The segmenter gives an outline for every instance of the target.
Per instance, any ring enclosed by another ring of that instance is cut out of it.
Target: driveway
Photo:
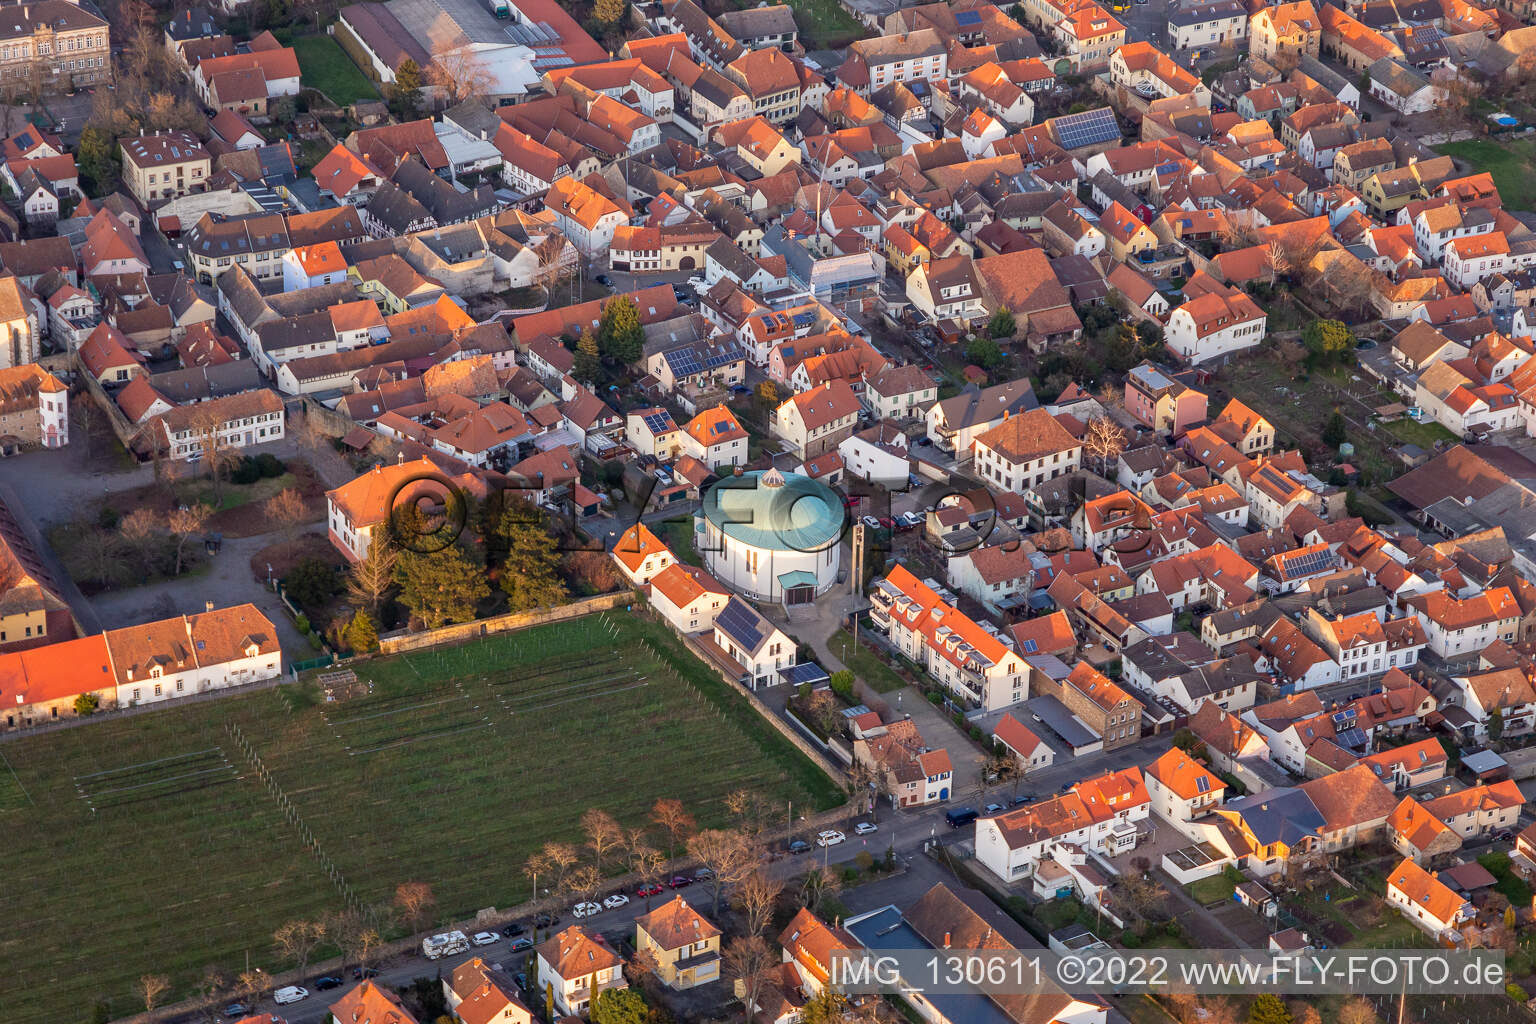
[[[124,590],[103,592],[90,599],[103,628],[109,630],[175,616],[203,612],[210,602],[214,607],[225,607],[246,602],[254,603],[275,625],[284,654],[290,659],[302,659],[315,656],[315,652],[297,630],[277,595],[253,577],[249,562],[255,553],[274,542],[271,534],[225,540],[219,553],[211,557],[207,568],[200,574]]]
[[[153,466],[133,466],[113,461],[100,451],[88,452],[83,443],[83,432],[76,424],[71,431],[71,444],[63,449],[30,451],[0,461],[0,479],[26,498],[27,509],[43,530],[71,519],[86,505],[112,493],[142,486],[154,482]]]

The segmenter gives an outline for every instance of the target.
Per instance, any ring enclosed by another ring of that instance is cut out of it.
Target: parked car
[[[861,520],[864,526],[870,529],[878,529],[882,526],[879,519],[872,515],[864,515]]]
[[[880,527],[889,530],[894,529],[895,523],[893,519],[889,517],[878,517],[877,521]]]
[[[952,828],[961,828],[974,822],[980,816],[974,808],[966,807],[960,807],[946,811],[945,817]]]
[[[915,442],[916,446],[923,447],[931,446],[933,442],[931,439],[926,436],[921,436]]]
[[[621,893],[616,893],[604,899],[603,906],[607,909],[617,909],[626,905],[630,902],[629,897]]]
[[[707,881],[714,877],[713,871],[706,867],[702,867],[694,873],[694,881]]]
[[[485,931],[476,933],[471,938],[472,944],[476,947],[494,945],[499,941],[497,933]]]
[[[528,950],[533,948],[534,944],[533,940],[529,937],[525,936],[520,936],[512,940],[509,944],[509,949],[511,953],[516,953]]]
[[[1507,842],[1512,841],[1515,837],[1514,833],[1510,830],[1506,829],[1499,832],[1493,836],[1494,841],[1499,842]]]
[[[519,972],[513,977],[518,987],[525,992],[528,991],[526,974],[523,972]]]
[[[533,923],[535,928],[549,928],[560,923],[560,918],[558,914],[551,912],[540,912],[535,918]]]
[[[224,1016],[232,1018],[239,1018],[249,1015],[250,1011],[246,1005],[236,1002],[225,1007],[224,1012]]]
[[[1018,806],[1034,802],[1036,798],[1033,793],[1024,792],[1026,793],[1020,793],[1013,798],[1012,803],[1014,806]]]
[[[665,891],[664,886],[659,883],[653,883],[648,885],[643,885],[637,888],[636,895],[643,898],[660,894]]]
[[[571,912],[574,918],[581,919],[595,915],[601,912],[602,908],[600,905],[594,902],[586,901],[588,902],[580,902],[571,908]]]
[[[844,842],[846,838],[842,832],[835,830],[824,830],[817,835],[817,845],[821,847],[828,847],[839,844]]]
[[[1004,805],[995,802],[986,804],[982,813],[983,816],[992,816],[1001,813],[1006,809]]]
[[[597,274],[594,279],[598,284],[608,287],[612,285],[611,278],[606,274]]]
[[[749,394],[751,389],[743,383],[737,383],[732,385],[730,390],[734,393],[739,394]]]
[[[334,976],[323,976],[315,979],[312,983],[317,991],[325,991],[341,987],[344,983],[342,978]]]
[[[298,1002],[309,996],[309,991],[301,986],[288,986],[277,990],[273,994],[273,1001],[280,1006]]]
[[[503,935],[510,938],[523,934],[525,927],[521,924],[515,922],[506,926],[503,930]]]
[[[354,980],[364,980],[374,978],[379,975],[378,969],[369,967],[354,967],[352,974]]]
[[[861,821],[855,824],[853,829],[856,835],[868,835],[877,832],[877,827],[874,823]]]
[[[693,884],[693,878],[686,876],[677,875],[670,878],[667,884],[670,888],[675,890],[683,888]]]
[[[811,849],[810,844],[803,840],[799,839],[794,839],[788,845],[788,852],[792,854],[803,854]]]

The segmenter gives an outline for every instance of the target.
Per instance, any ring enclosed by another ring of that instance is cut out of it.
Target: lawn
[[[1440,153],[1449,155],[1470,165],[1476,171],[1487,171],[1492,175],[1504,203],[1511,208],[1529,209],[1536,204],[1536,139],[1512,139],[1504,143],[1484,138],[1447,143],[1434,147]]]
[[[832,653],[859,678],[878,692],[885,693],[900,689],[909,684],[883,659],[862,643],[854,647],[851,634],[844,628],[829,638],[829,647]]]
[[[1458,440],[1454,434],[1439,423],[1432,420],[1418,421],[1406,417],[1382,426],[1406,443],[1414,444],[1427,451],[1432,452],[1434,444],[1438,441],[1454,442]]]
[[[862,25],[836,0],[788,0],[794,11],[802,42],[807,49],[841,49],[866,34]]]
[[[1532,891],[1528,884],[1513,872],[1508,854],[1501,851],[1494,851],[1478,857],[1477,862],[1497,878],[1495,889],[1506,897],[1512,905],[1519,907],[1530,906],[1532,899]]]
[[[1235,889],[1235,883],[1220,872],[1219,874],[1198,880],[1187,887],[1191,897],[1201,904],[1207,906],[1231,900]]]
[[[379,99],[379,95],[375,87],[334,39],[327,35],[310,35],[294,38],[292,45],[300,64],[302,86],[317,89],[339,106],[345,106],[358,101]]]
[[[323,854],[363,905],[385,904],[402,880],[432,884],[441,920],[464,918],[482,907],[513,907],[529,896],[521,865],[545,841],[580,839],[577,818],[588,805],[604,807],[626,827],[641,826],[657,797],[679,797],[704,827],[724,822],[723,797],[749,787],[774,800],[830,807],[840,800],[839,788],[656,622],[603,615],[357,666],[372,694],[326,705],[309,682],[7,742],[0,765],[0,855],[17,884],[8,888],[0,943],[0,1016],[9,1024],[80,1019],[104,999],[114,1017],[136,1011],[132,983],[151,970],[171,976],[175,996],[188,996],[205,965],[285,967],[270,945],[272,930],[290,919],[317,919],[342,907],[337,887],[319,864]],[[236,737],[242,736],[297,815],[291,822]],[[300,825],[313,836],[318,855],[299,840]]]
[[[702,567],[703,562],[694,545],[694,521],[690,514],[681,518],[664,520],[654,525],[654,531],[680,561],[690,565]]]

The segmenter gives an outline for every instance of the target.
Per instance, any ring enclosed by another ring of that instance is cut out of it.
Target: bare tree
[[[282,955],[295,961],[300,973],[304,973],[310,955],[326,934],[326,925],[320,921],[292,920],[277,928],[273,936],[275,944]]]
[[[140,977],[136,983],[135,990],[142,1000],[146,1012],[152,1020],[155,1019],[155,1011],[170,988],[170,979],[164,975],[152,974],[147,974]]]
[[[1356,997],[1351,999],[1338,1009],[1336,1020],[1338,1024],[1377,1024],[1379,1017],[1370,1003],[1362,997]]]
[[[213,483],[215,503],[220,502],[222,494],[222,479],[226,471],[239,461],[241,454],[232,445],[224,430],[225,420],[218,408],[210,404],[198,407],[193,413],[189,424],[197,449]]]
[[[580,858],[576,848],[570,843],[554,841],[545,844],[541,852],[544,865],[552,876],[549,886],[550,890],[557,893],[565,891],[566,877],[574,866],[579,862]]]
[[[271,977],[262,969],[258,967],[240,973],[237,978],[236,991],[252,1004],[258,1003],[266,992],[271,986]]]
[[[423,882],[404,882],[397,886],[394,897],[394,904],[405,922],[414,931],[421,927],[428,909],[436,905],[436,898],[431,886]]]
[[[842,890],[842,878],[837,872],[829,867],[810,871],[802,882],[801,891],[801,901],[804,906],[814,911],[821,906],[823,902],[836,896]]]
[[[1286,250],[1274,241],[1265,245],[1261,262],[1261,267],[1265,272],[1270,286],[1275,285],[1279,279],[1291,273],[1294,269],[1294,265],[1290,259]]]
[[[684,842],[697,826],[694,817],[687,812],[681,800],[674,798],[659,798],[653,806],[650,813],[650,820],[661,828],[668,837],[667,855],[669,860],[675,855],[675,849],[678,844]]]
[[[736,990],[744,1005],[744,1020],[752,1021],[758,1008],[757,999],[776,964],[777,959],[761,936],[752,935],[732,940],[726,948],[724,959],[727,973],[734,981]]]
[[[624,832],[612,815],[598,808],[590,808],[581,815],[581,825],[596,859],[596,867],[601,873],[608,855],[622,846],[624,842]]]
[[[746,916],[748,934],[761,935],[771,921],[775,905],[784,888],[782,881],[768,875],[758,867],[754,867],[733,890],[732,902]]]
[[[1289,1004],[1293,1019],[1293,1024],[1323,1024],[1320,1012],[1313,1005],[1298,1000]]]
[[[1100,476],[1107,475],[1109,466],[1125,449],[1129,436],[1123,427],[1106,417],[1094,417],[1089,420],[1083,441],[1084,453],[1097,461]]]
[[[728,794],[725,799],[726,807],[736,821],[739,831],[753,843],[757,842],[766,828],[769,817],[769,811],[761,794],[754,790],[738,789]]]
[[[377,912],[372,908],[349,908],[331,916],[326,925],[329,934],[341,950],[344,960],[355,961],[359,967],[366,967],[382,943],[382,936],[377,925]]]
[[[476,51],[468,45],[434,49],[430,62],[425,70],[424,79],[428,84],[442,89],[451,105],[486,95],[491,91],[493,79]]]
[[[167,525],[176,542],[175,576],[182,573],[185,546],[194,535],[203,531],[213,513],[212,507],[204,503],[196,503],[189,506],[180,506],[167,514]]]
[[[604,876],[597,866],[592,864],[584,864],[577,868],[568,876],[567,881],[571,893],[584,900],[593,900],[603,884]]]
[[[302,497],[296,488],[289,487],[273,495],[263,504],[263,511],[268,523],[280,531],[286,540],[292,542],[294,529],[308,517],[308,510]]]
[[[648,888],[660,883],[665,876],[670,859],[654,848],[646,848],[633,857],[633,870],[643,885]],[[646,905],[648,909],[650,896],[646,896]]]
[[[160,517],[150,508],[142,507],[131,512],[118,522],[118,532],[139,560],[142,571],[147,577],[150,571],[150,551],[152,543],[163,527]]]
[[[688,853],[712,873],[706,881],[712,893],[712,915],[718,914],[719,897],[723,887],[740,882],[755,864],[757,858],[751,842],[741,831],[707,830],[694,835],[687,842]]]
[[[330,435],[325,431],[323,423],[320,418],[306,410],[301,416],[296,417],[293,432],[299,445],[307,450],[316,451],[329,443]]]
[[[376,531],[376,535],[370,546],[366,557],[352,564],[348,572],[347,588],[349,596],[354,600],[366,606],[370,614],[376,619],[385,596],[394,585],[394,573],[399,551],[385,537],[386,531]]]

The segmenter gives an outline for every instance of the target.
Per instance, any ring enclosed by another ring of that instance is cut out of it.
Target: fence
[[[572,619],[630,604],[637,599],[632,591],[622,591],[614,594],[601,595],[542,611],[508,614],[416,633],[397,634],[380,638],[380,651],[384,654],[397,654],[529,627]]]
[[[752,690],[741,684],[739,680],[716,668],[714,664],[695,644],[692,638],[682,637],[690,652],[706,665],[712,668],[734,689],[744,697],[758,714],[834,780],[842,778],[846,767],[834,764],[827,756],[824,750],[811,743],[799,729],[792,725],[781,715],[764,703]]]

